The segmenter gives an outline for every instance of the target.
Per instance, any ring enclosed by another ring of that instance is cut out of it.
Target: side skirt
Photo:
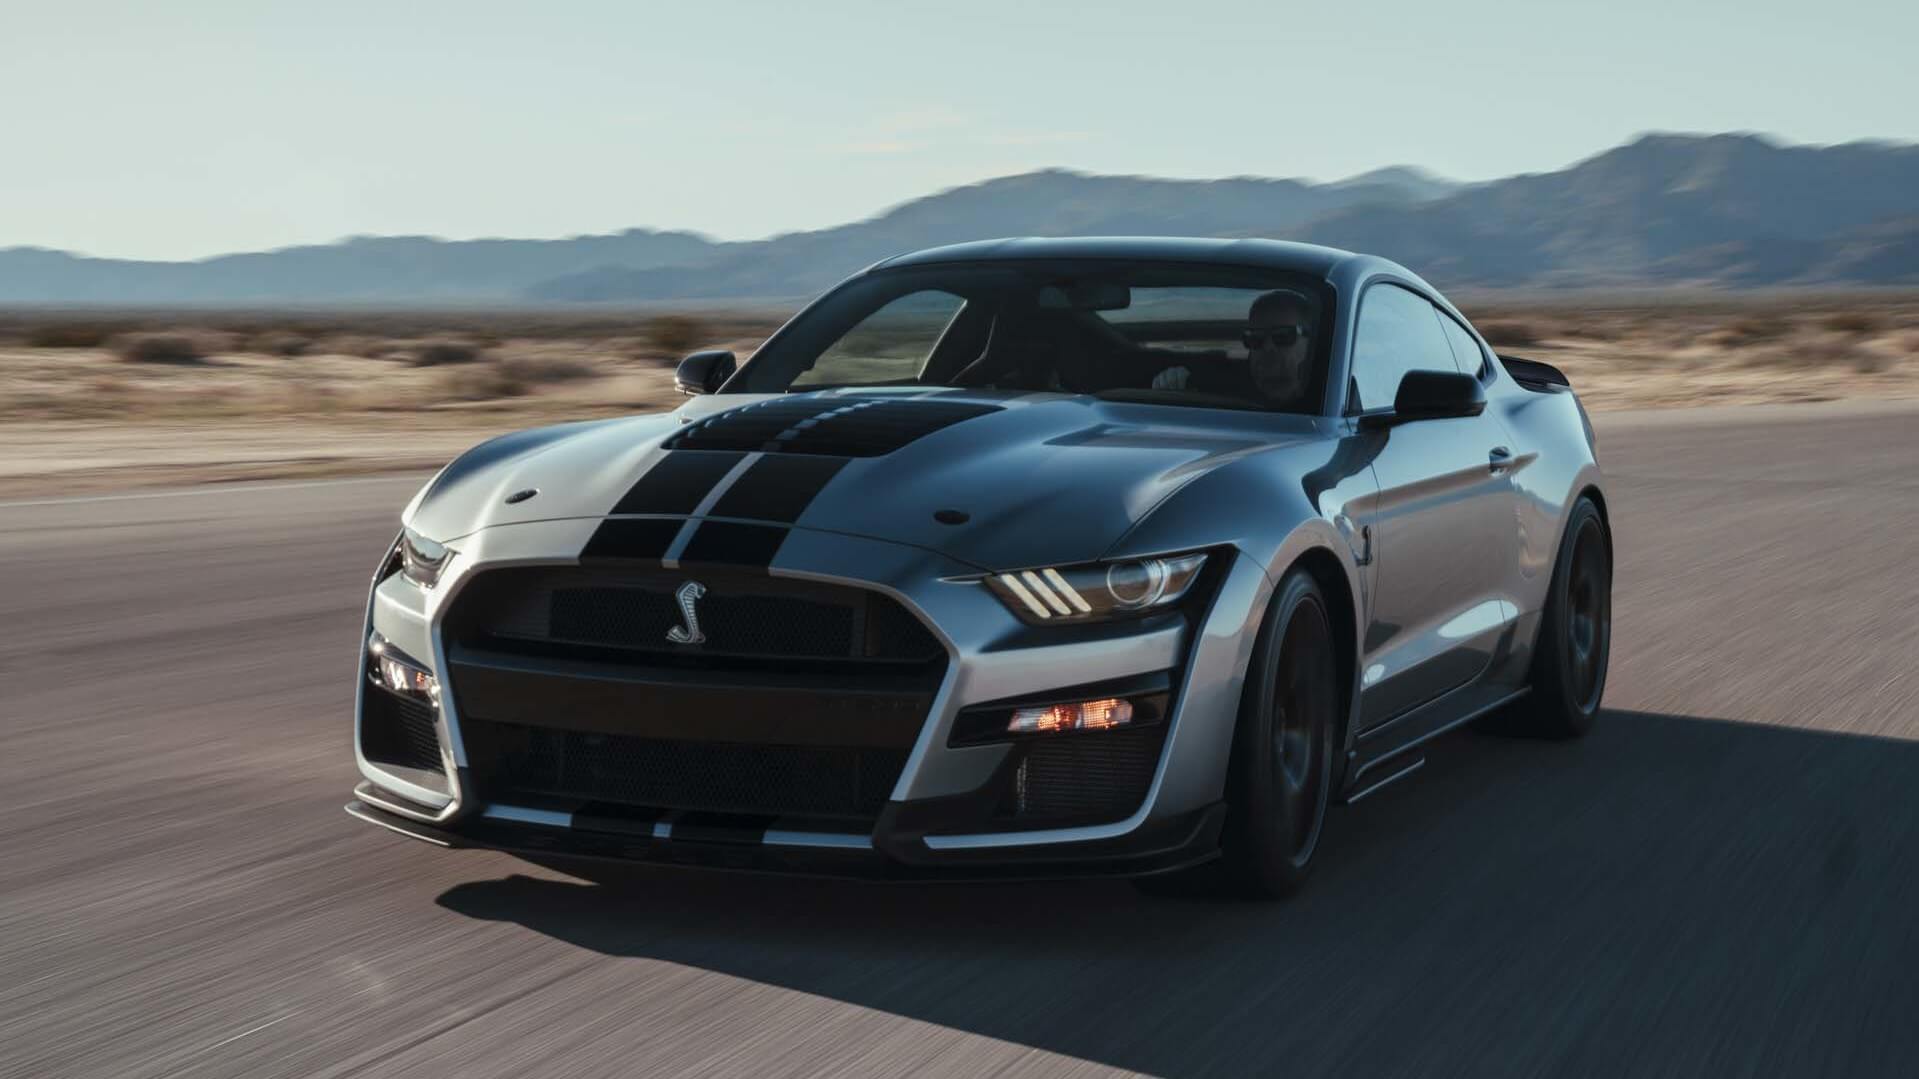
[[[1437,737],[1523,697],[1531,688],[1481,684],[1461,688],[1386,724],[1361,733],[1348,757],[1345,786],[1339,797],[1348,804],[1418,770],[1425,760],[1419,748]]]

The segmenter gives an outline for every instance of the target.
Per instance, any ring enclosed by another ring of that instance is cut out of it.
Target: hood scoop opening
[[[667,449],[716,450],[864,457],[882,456],[948,426],[1000,410],[999,406],[969,402],[886,398],[804,397],[768,400],[721,413],[688,425],[664,443]]]

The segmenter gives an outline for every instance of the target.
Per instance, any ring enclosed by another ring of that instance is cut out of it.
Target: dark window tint
[[[1139,404],[1315,413],[1322,401],[1330,340],[1325,325],[1333,296],[1323,280],[1293,272],[1151,260],[1011,259],[973,263],[937,263],[880,270],[854,278],[809,307],[763,346],[728,386],[735,393],[803,392],[828,387],[953,387],[1082,393]]]
[[[1453,350],[1458,367],[1461,371],[1478,375],[1486,364],[1486,357],[1478,341],[1460,324],[1442,312],[1436,312],[1441,326]]]
[[[1365,293],[1360,310],[1353,356],[1353,385],[1360,411],[1390,407],[1402,378],[1408,372],[1420,369],[1456,373],[1459,369],[1433,306],[1420,295],[1392,285],[1376,285]]]
[[[928,289],[897,297],[863,319],[818,356],[810,368],[800,372],[790,383],[795,387],[900,383],[916,381],[940,338],[966,301],[946,291]]]

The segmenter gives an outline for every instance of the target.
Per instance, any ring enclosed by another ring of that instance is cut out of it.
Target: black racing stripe
[[[605,519],[598,527],[581,554],[582,560],[661,560],[676,537],[683,523],[679,520],[652,518]]]
[[[701,563],[765,569],[770,563],[790,530],[783,527],[720,521],[705,521],[699,525],[678,560],[681,564]]]
[[[790,523],[796,521],[806,508],[850,459],[845,457],[768,455],[748,469],[721,497],[711,512],[714,516],[743,518]]]
[[[722,478],[746,456],[743,452],[725,451],[677,450],[666,454],[651,468],[637,480],[611,511],[615,514],[690,514]]]

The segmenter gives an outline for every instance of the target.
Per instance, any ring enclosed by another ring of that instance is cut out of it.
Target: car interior
[[[1126,310],[1130,289],[1103,285],[1095,289],[1040,288],[1033,296],[983,296],[966,302],[941,334],[915,381],[931,385],[1085,393],[1109,399],[1269,409],[1275,405],[1253,393],[1242,336],[1249,324],[1246,318],[1181,317],[1109,319],[1104,312]],[[1172,367],[1195,371],[1194,385],[1169,389],[1153,388],[1155,377]]]

